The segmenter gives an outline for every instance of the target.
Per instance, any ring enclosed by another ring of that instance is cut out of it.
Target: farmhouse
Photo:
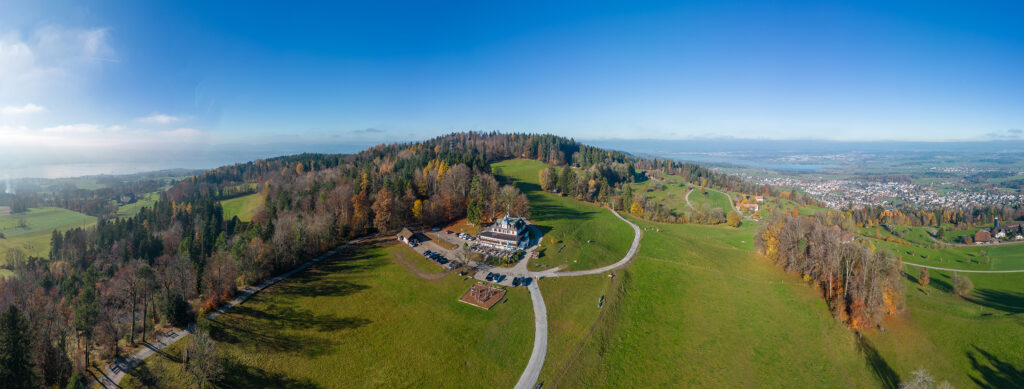
[[[498,220],[484,231],[477,236],[481,243],[501,247],[518,247],[524,245],[528,240],[528,223],[523,218],[514,218],[507,215]]]
[[[975,233],[974,239],[974,243],[988,243],[993,240],[990,232],[986,230],[980,230]]]

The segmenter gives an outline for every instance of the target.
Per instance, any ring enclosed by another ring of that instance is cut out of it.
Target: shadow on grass
[[[929,285],[945,293],[952,293],[953,291],[951,276],[945,272],[932,271]]]
[[[339,258],[330,259],[296,275],[286,282],[279,285],[275,293],[293,296],[311,297],[326,296],[343,296],[355,293],[369,288],[368,286],[356,284],[348,281],[325,279],[341,272],[346,276],[355,275],[368,272],[384,265],[384,261],[369,251],[377,246],[365,245],[343,252]]]
[[[302,379],[285,376],[284,374],[268,372],[257,367],[248,366],[229,359],[223,360],[224,366],[224,377],[219,381],[217,386],[221,388],[236,388],[240,389],[259,388],[288,388],[311,389],[321,387],[307,379]]]
[[[974,351],[968,350],[966,354],[971,363],[973,368],[980,376],[971,375],[971,379],[980,387],[985,388],[1017,388],[1024,387],[1024,370],[1018,368],[1002,360],[983,349],[972,344]]]
[[[983,306],[1003,311],[1009,313],[1024,313],[1024,294],[1015,293],[986,289],[979,289],[974,292],[974,297],[967,299],[971,302]]]
[[[898,388],[900,381],[900,377],[877,351],[869,341],[858,333],[857,336],[857,345],[858,351],[862,353],[868,365],[879,380],[882,387],[892,389]]]

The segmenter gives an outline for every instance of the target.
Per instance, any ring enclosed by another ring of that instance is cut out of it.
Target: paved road
[[[946,268],[917,264],[915,263],[903,262],[903,264],[908,265],[937,270],[938,270],[967,273],[1024,273],[1024,269],[1018,270],[977,270],[955,269]]]
[[[642,236],[642,230],[636,225],[623,217],[615,211],[611,210],[618,218],[632,227],[635,234],[631,247],[624,257],[616,263],[596,269],[578,271],[558,272],[559,268],[538,272],[533,272],[528,270],[524,261],[512,268],[492,268],[485,271],[506,274],[507,278],[504,283],[511,285],[512,278],[524,276],[533,277],[538,281],[532,282],[528,288],[533,302],[535,321],[535,337],[533,350],[527,365],[515,387],[517,389],[532,389],[536,384],[542,369],[547,350],[547,318],[546,307],[539,288],[539,279],[545,277],[565,277],[591,275],[598,274],[619,268],[632,260],[638,250]],[[485,277],[485,272],[481,271],[477,273],[477,277]]]
[[[120,382],[128,371],[136,367],[153,354],[160,353],[162,349],[176,342],[194,331],[196,323],[192,323],[184,329],[174,328],[157,337],[154,343],[144,343],[145,347],[138,350],[126,358],[119,359],[107,364],[101,374],[103,375],[95,378],[103,388],[118,388]],[[271,285],[307,269],[313,265],[335,254],[348,246],[362,242],[371,237],[363,237],[339,246],[304,264],[288,272],[265,281],[257,286],[251,286],[243,290],[236,298],[222,306],[207,316],[207,320],[212,320],[224,313],[229,309],[240,304],[253,295]],[[89,383],[86,387],[91,387],[94,383]]]
[[[535,337],[534,344],[530,359],[520,378],[515,387],[517,389],[532,389],[538,380],[545,359],[547,348],[547,321],[546,306],[542,296],[537,282],[533,282],[528,286],[533,304],[535,319]]]

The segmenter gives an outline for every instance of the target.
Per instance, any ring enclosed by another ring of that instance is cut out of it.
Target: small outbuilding
[[[398,240],[404,243],[409,243],[415,240],[415,234],[407,228],[403,228],[397,236]]]

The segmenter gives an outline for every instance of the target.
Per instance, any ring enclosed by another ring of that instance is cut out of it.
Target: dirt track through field
[[[440,273],[428,273],[423,271],[418,268],[412,263],[407,260],[401,253],[396,253],[395,258],[396,261],[404,265],[412,274],[421,279],[426,280],[437,280],[442,278],[449,274],[452,271],[447,271]]]

